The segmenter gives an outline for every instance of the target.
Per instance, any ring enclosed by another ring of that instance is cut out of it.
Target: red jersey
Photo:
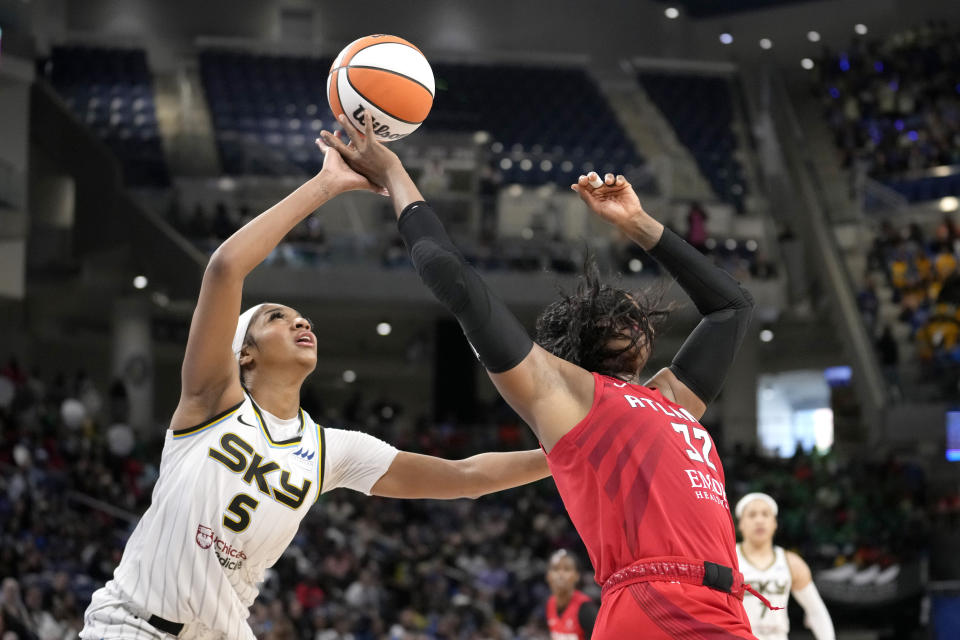
[[[599,584],[603,584],[613,573],[647,557],[678,556],[713,562],[737,569],[734,526],[725,491],[724,471],[710,435],[687,410],[666,399],[659,391],[594,373],[595,387],[593,404],[586,417],[558,441],[546,458],[567,511],[587,549]]]
[[[550,633],[551,640],[586,640],[586,636],[579,622],[579,611],[582,604],[589,602],[590,597],[576,589],[561,616],[557,613],[556,596],[551,595],[547,602],[546,610],[547,622]]]

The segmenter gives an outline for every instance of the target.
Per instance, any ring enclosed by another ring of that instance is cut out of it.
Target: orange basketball
[[[370,35],[354,41],[343,49],[332,64],[327,81],[327,97],[334,116],[344,114],[360,132],[364,129],[363,110],[367,108],[373,115],[373,125],[376,138],[385,142],[399,139],[416,130],[430,112],[435,92],[434,76],[428,61],[414,45],[399,37],[387,35]]]

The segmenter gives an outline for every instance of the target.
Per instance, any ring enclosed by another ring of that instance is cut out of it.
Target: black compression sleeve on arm
[[[408,204],[398,219],[399,232],[407,247],[414,265],[423,282],[428,286],[438,300],[454,314],[482,364],[490,373],[501,373],[513,368],[523,360],[533,347],[533,342],[524,328],[498,297],[490,291],[480,276],[463,258],[450,239],[437,216],[426,202],[420,201]]]
[[[582,604],[578,612],[578,621],[586,639],[590,640],[598,613],[598,607],[593,601],[589,601]]]
[[[665,227],[659,243],[648,251],[678,282],[704,317],[680,348],[670,366],[675,375],[706,404],[716,398],[750,323],[754,304],[751,294],[725,272],[670,230]]]

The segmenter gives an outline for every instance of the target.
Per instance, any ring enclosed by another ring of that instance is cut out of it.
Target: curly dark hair
[[[536,342],[552,354],[590,371],[625,380],[638,373],[636,350],[644,347],[648,356],[652,351],[656,326],[660,325],[671,310],[659,306],[663,292],[632,292],[603,283],[596,260],[588,255],[574,294],[561,293],[561,298],[547,306],[538,317],[535,326]],[[612,340],[627,339],[625,346],[615,348],[609,346]]]

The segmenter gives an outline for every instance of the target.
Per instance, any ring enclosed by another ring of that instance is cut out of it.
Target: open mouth
[[[300,346],[309,346],[311,347],[315,345],[315,342],[313,336],[309,334],[304,334],[296,339],[296,344]]]

